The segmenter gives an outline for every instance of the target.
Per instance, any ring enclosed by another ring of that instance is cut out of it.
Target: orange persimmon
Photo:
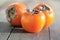
[[[49,5],[42,3],[39,4],[34,7],[34,10],[38,10],[43,12],[45,14],[46,18],[46,22],[44,28],[48,28],[53,22],[54,18],[54,13],[52,9]]]
[[[31,12],[28,12],[28,11],[22,15],[21,22],[23,28],[28,32],[34,32],[32,33],[36,32],[36,33],[41,31],[43,28],[45,24],[45,17],[44,13],[40,11],[40,12],[36,10],[35,10]]]
[[[14,4],[10,4],[7,9],[6,12],[6,17],[8,21],[11,25],[16,27],[21,26],[21,17],[22,15],[26,10],[27,9],[26,6],[20,3],[12,3]]]

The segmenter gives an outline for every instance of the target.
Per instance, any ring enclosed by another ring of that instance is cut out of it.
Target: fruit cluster
[[[14,4],[10,4],[8,7],[6,11],[6,17],[9,23],[14,27],[19,27],[17,26],[21,27],[22,25],[22,28],[28,32],[39,32],[44,28],[48,28],[52,23],[54,19],[54,13],[52,9],[49,5],[42,3],[39,4],[34,7],[33,10],[30,11],[24,4],[18,3],[12,3]]]

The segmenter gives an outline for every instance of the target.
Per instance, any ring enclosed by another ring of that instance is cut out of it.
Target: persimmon
[[[15,26],[16,27],[20,27],[21,25],[21,17],[22,15],[26,10],[27,9],[25,5],[20,3],[12,3],[14,4],[10,4],[7,8],[6,13],[6,17],[9,23],[14,27]]]
[[[54,13],[52,9],[48,4],[41,3],[37,5],[33,8],[36,10],[42,11],[45,15],[46,16],[46,20],[44,28],[47,28],[53,23],[54,19]]]
[[[28,32],[34,32],[32,33],[36,32],[36,33],[41,31],[43,28],[45,24],[45,17],[44,13],[40,11],[40,12],[36,10],[34,10],[31,12],[28,11],[23,14],[21,20],[22,27]]]

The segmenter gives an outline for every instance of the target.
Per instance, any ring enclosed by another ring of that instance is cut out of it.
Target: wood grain
[[[48,29],[45,29],[38,33],[29,33],[25,31],[22,29],[14,29],[9,38],[9,40],[49,40],[49,34]]]
[[[0,22],[0,40],[7,40],[9,33],[10,35],[11,28],[9,24],[5,22]]]

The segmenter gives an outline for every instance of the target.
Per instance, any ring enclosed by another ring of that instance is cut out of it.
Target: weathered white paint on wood
[[[8,23],[4,22],[0,22],[0,40],[7,40],[8,36],[10,33],[11,29],[12,29]]]
[[[49,40],[49,34],[48,29],[44,29],[44,30],[38,33],[30,33],[26,32],[22,29],[17,29],[13,30],[13,31],[10,36],[9,39],[10,40]]]

